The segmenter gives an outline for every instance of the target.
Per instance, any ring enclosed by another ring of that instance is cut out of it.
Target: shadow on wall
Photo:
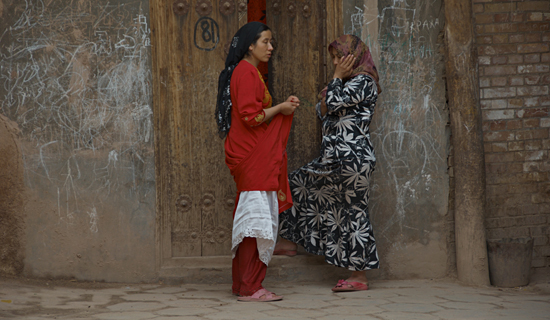
[[[24,212],[23,208],[24,200],[23,161],[18,139],[19,130],[16,124],[0,114],[0,245],[0,274],[19,275],[23,270],[23,246]]]

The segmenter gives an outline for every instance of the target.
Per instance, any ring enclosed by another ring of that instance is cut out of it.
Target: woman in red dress
[[[225,65],[225,69],[220,73],[216,114],[220,137],[225,139],[226,162],[237,185],[237,198],[234,216],[232,240],[233,268],[233,293],[239,296],[238,301],[280,301],[282,297],[266,290],[262,284],[276,242],[278,225],[278,214],[292,206],[287,174],[286,146],[294,112],[300,102],[297,97],[291,96],[283,103],[272,107],[272,99],[257,67],[260,62],[268,62],[273,51],[271,30],[264,24],[259,22],[252,22],[243,26],[233,38]]]

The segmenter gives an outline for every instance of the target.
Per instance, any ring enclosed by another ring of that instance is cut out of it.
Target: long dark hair
[[[230,82],[233,71],[239,62],[248,54],[250,45],[255,44],[261,36],[261,33],[270,29],[265,24],[258,22],[250,22],[240,28],[232,39],[229,49],[228,55],[225,62],[225,68],[220,74],[218,84],[218,91],[215,115],[218,127],[218,131],[220,138],[225,138],[229,130],[231,123],[231,108],[232,106],[230,90]]]

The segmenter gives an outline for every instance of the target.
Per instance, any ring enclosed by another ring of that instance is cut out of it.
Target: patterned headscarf
[[[358,37],[354,35],[342,35],[329,45],[328,50],[334,48],[338,57],[344,57],[349,54],[353,54],[355,56],[356,60],[353,66],[353,70],[350,79],[361,74],[367,74],[373,78],[377,86],[379,95],[382,91],[379,82],[379,76],[368,46]],[[321,92],[321,96],[324,97],[327,89],[326,86]]]
[[[260,30],[270,30],[265,24],[258,22],[250,22],[241,27],[233,37],[225,63],[225,68],[220,74],[218,84],[218,91],[215,115],[218,127],[218,132],[221,139],[225,138],[231,126],[231,108],[232,106],[230,90],[230,82],[233,71],[239,62],[243,59],[254,39]]]

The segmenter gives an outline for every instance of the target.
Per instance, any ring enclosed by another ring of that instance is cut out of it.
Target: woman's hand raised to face
[[[333,78],[339,78],[343,80],[351,76],[353,70],[353,66],[355,62],[356,58],[352,55],[348,55],[340,59],[336,66]]]
[[[300,99],[295,96],[289,96],[285,102],[281,104],[281,110],[280,112],[284,115],[288,115],[292,114],[299,105],[300,103]]]

